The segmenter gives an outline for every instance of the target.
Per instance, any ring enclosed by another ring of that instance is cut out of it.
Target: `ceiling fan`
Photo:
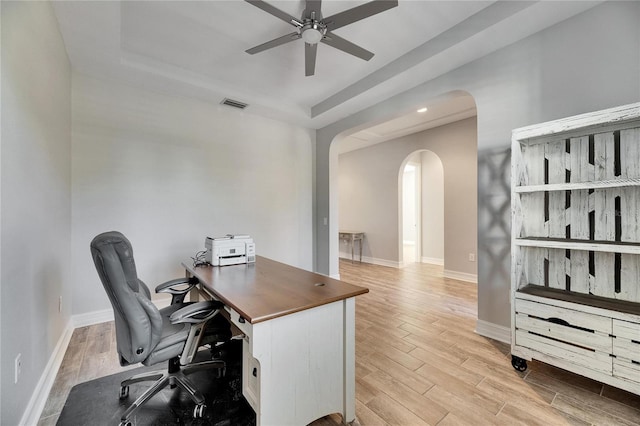
[[[314,76],[317,50],[317,43],[321,42],[342,51],[368,61],[373,57],[373,53],[336,35],[332,31],[342,27],[398,6],[398,0],[374,0],[328,17],[323,19],[321,11],[321,0],[306,0],[306,7],[300,19],[296,18],[261,0],[244,0],[295,27],[296,31],[266,42],[247,50],[246,53],[253,54],[299,39],[303,39],[305,43],[305,76]]]

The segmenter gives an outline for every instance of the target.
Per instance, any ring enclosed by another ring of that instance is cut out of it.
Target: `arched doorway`
[[[399,207],[400,229],[398,233],[401,237],[399,243],[400,264],[404,266],[416,262],[430,263],[442,266],[444,262],[444,173],[441,159],[434,152],[427,150],[421,150],[411,153],[405,160],[399,171]]]
[[[318,174],[318,179],[326,179],[327,187],[319,186],[320,193],[326,191],[326,203],[317,206],[318,220],[318,266],[325,261],[330,275],[339,277],[337,261],[343,251],[338,240],[338,229],[353,227],[352,223],[366,233],[363,256],[365,262],[389,266],[402,266],[400,255],[398,205],[400,193],[398,176],[400,164],[414,151],[432,150],[442,157],[442,164],[447,160],[449,191],[454,195],[449,226],[455,244],[451,245],[447,255],[420,256],[420,260],[432,263],[442,263],[443,258],[450,260],[451,270],[445,264],[444,275],[452,274],[451,278],[474,280],[476,275],[475,262],[476,239],[476,198],[477,130],[475,101],[468,92],[454,91],[425,102],[421,106],[428,106],[428,114],[423,114],[424,108],[413,107],[366,123],[362,123],[334,135],[331,143],[320,147],[326,149],[327,175]],[[350,170],[350,192],[346,197],[339,187],[345,181],[343,170]],[[363,155],[368,158],[359,162],[345,161],[357,155]],[[345,208],[344,204],[355,200],[361,205]],[[343,212],[347,212],[351,219],[346,221]],[[458,131],[449,132],[457,126]]]

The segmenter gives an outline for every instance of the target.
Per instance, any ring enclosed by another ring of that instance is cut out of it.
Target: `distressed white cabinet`
[[[640,103],[636,103],[513,130],[512,148],[512,362],[515,369],[526,370],[526,360],[536,359],[629,391],[640,395]]]

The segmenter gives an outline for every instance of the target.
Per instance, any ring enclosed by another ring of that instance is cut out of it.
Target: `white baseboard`
[[[113,309],[106,309],[104,310],[95,311],[82,314],[73,315],[71,319],[72,324],[74,328],[78,328],[92,325],[110,321],[114,320]]]
[[[461,272],[448,270],[445,269],[442,275],[446,278],[455,279],[457,280],[469,282],[477,284],[477,274],[472,274]]]
[[[72,316],[69,321],[54,350],[44,370],[21,419],[19,425],[32,426],[37,425],[60,367],[69,344],[74,330],[78,328],[105,322],[112,321],[114,317],[112,309],[105,309]],[[159,309],[170,305],[171,298],[167,298],[154,299],[153,301]]]
[[[71,319],[60,337],[48,362],[34,390],[20,421],[19,425],[23,425],[30,426],[37,425],[62,362],[72,335],[74,329]]]
[[[421,259],[421,263],[426,263],[435,265],[444,266],[444,259],[440,258],[422,257]]]
[[[110,308],[108,309],[95,311],[82,314],[73,315],[71,319],[73,328],[78,328],[97,324],[114,320],[113,310]],[[151,300],[160,309],[161,309],[170,305],[171,298],[167,297],[156,299]]]
[[[511,343],[511,332],[510,328],[481,320],[477,320],[476,324],[476,328],[475,332],[480,335],[509,344]]]
[[[398,268],[402,268],[414,262],[407,263],[363,256],[362,261],[363,263],[367,263],[384,266]],[[455,271],[448,270],[444,270],[443,275],[445,278],[449,278],[473,283],[477,283],[477,275]],[[421,263],[425,263],[444,266],[444,259],[421,257]],[[352,260],[350,253],[340,252],[339,257],[344,260],[348,261]],[[358,262],[359,256],[354,256],[354,262]]]
[[[401,266],[400,262],[396,261],[392,261],[384,259],[375,258],[364,256],[362,256],[362,262],[372,264],[389,267],[400,268]],[[351,261],[352,259],[350,253],[346,253],[340,252],[339,257],[347,261]],[[354,258],[354,262],[356,263],[359,261],[359,257],[357,254]]]

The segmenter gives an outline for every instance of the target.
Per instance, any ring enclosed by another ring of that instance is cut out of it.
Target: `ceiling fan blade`
[[[325,36],[321,41],[323,43],[350,54],[360,58],[366,61],[370,60],[374,55],[373,53],[345,39],[340,37],[333,33],[328,32]]]
[[[281,10],[261,0],[244,0],[247,2],[276,17],[286,22],[295,26],[301,26],[300,21],[296,18]]]
[[[313,44],[305,43],[305,76],[310,76],[314,75],[315,71],[316,58],[317,50],[317,44]]]
[[[318,20],[322,20],[321,7],[322,0],[306,0],[306,8],[304,13],[304,17],[309,18],[313,15],[311,14],[314,13],[314,19]]]
[[[336,14],[326,18],[323,20],[329,30],[331,31],[385,11],[398,6],[398,0],[372,0],[372,1]]]
[[[285,35],[264,43],[249,49],[244,52],[251,54],[252,55],[274,47],[276,47],[301,38],[301,36],[298,32],[294,32],[289,34]]]

